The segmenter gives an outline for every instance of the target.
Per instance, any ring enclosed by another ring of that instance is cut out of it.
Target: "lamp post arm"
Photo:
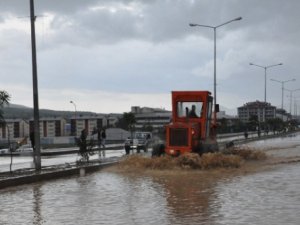
[[[234,21],[241,20],[242,18],[243,17],[240,17],[236,18],[221,24],[217,26],[214,27],[217,28],[225,25]]]
[[[275,79],[271,79],[269,80],[274,81],[280,83],[284,83],[292,81],[296,81],[296,79],[292,79],[283,81],[280,81]],[[286,90],[288,90],[287,88]]]
[[[231,20],[216,26],[212,26],[199,24],[192,23],[188,24],[191,26],[195,26],[206,27],[215,29],[217,28],[225,25],[235,21],[243,19],[241,18],[243,17],[238,17],[236,18]]]
[[[270,65],[265,67],[266,68],[275,67],[276,66],[283,65],[283,63],[279,63],[279,64]]]
[[[249,63],[249,65],[257,66],[258,67],[266,69],[267,67],[259,65],[253,63]]]
[[[279,83],[283,83],[285,82],[274,79],[271,79],[269,80],[274,81]]]
[[[189,26],[194,27],[195,26],[204,27],[213,28],[214,30],[215,27],[207,25],[203,25],[199,24],[190,23]]]

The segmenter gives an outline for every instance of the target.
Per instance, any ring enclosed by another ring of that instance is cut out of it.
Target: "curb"
[[[43,181],[53,180],[56,179],[70,176],[75,175],[82,176],[88,173],[94,172],[102,169],[106,167],[111,166],[118,163],[120,161],[114,161],[110,162],[100,163],[92,165],[80,166],[73,168],[58,168],[57,170],[51,171],[46,172],[48,171],[35,172],[34,170],[33,174],[16,176],[17,177],[8,177],[0,180],[0,189],[20,185],[28,184]]]

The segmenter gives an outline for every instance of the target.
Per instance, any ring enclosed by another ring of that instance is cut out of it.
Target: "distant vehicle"
[[[10,153],[10,150],[8,149],[0,149],[0,154],[6,154]]]
[[[32,149],[31,145],[28,144],[20,146],[17,150],[16,148],[16,152],[20,154],[21,155],[32,155],[33,153],[33,147]]]
[[[149,145],[152,138],[152,133],[150,132],[135,132],[132,137],[133,138],[127,138],[124,144],[125,148],[126,154],[130,154],[130,150],[132,150],[136,149],[137,153],[140,153],[141,149],[142,150],[147,153]]]

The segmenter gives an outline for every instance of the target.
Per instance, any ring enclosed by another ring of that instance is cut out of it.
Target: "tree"
[[[147,131],[152,132],[153,130],[153,126],[149,123],[145,124],[143,126],[143,131]]]
[[[126,113],[127,112],[123,113],[123,114],[122,118],[120,118],[117,124],[117,127],[127,130],[131,130],[134,126],[134,125],[136,122],[135,115],[132,113],[130,112]]]
[[[79,155],[81,155],[82,159],[81,161],[85,162],[89,162],[89,157],[94,154],[93,149],[93,148],[95,145],[95,143],[93,139],[87,140],[87,132],[84,128],[81,132],[81,133],[80,137],[75,139],[76,141],[76,143],[79,148]]]
[[[219,133],[224,133],[228,132],[229,128],[228,125],[228,121],[227,119],[223,117],[224,118],[222,118],[218,120],[219,124],[219,126],[217,128]]]
[[[9,104],[10,99],[10,95],[5,91],[3,90],[1,91],[0,92],[0,107],[1,108],[4,108],[2,107],[6,104]],[[3,121],[3,111],[0,109],[0,116],[0,120]]]
[[[258,116],[256,115],[251,115],[249,119],[248,126],[250,130],[256,130],[256,128],[259,124],[258,120]]]
[[[273,132],[275,134],[276,131],[279,131],[283,130],[284,126],[284,123],[282,119],[278,118],[274,118],[272,119],[268,119],[266,123],[267,123],[267,124]]]
[[[247,131],[248,127],[247,129],[247,124],[242,121],[239,119],[235,121],[234,124],[234,132],[242,132]]]
[[[4,105],[9,104],[10,99],[10,95],[5,91],[4,90],[0,91],[0,127],[7,127],[8,130],[9,128],[7,125],[5,120],[3,116],[3,111],[1,109]],[[10,134],[9,130],[8,131],[8,145],[10,149],[11,162],[10,165],[10,172],[12,172],[12,162],[13,158],[11,146],[10,141]]]

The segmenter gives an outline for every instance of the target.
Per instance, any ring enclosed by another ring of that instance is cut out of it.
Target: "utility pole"
[[[37,171],[41,170],[41,161],[40,144],[40,140],[39,119],[39,114],[38,93],[38,87],[37,72],[36,51],[35,29],[35,19],[36,17],[34,11],[34,0],[30,0],[30,10],[31,30],[31,34],[32,54],[32,67],[33,87],[33,94],[34,114],[34,140],[35,146],[33,146],[34,148],[34,152],[33,156],[34,158],[35,168]]]

